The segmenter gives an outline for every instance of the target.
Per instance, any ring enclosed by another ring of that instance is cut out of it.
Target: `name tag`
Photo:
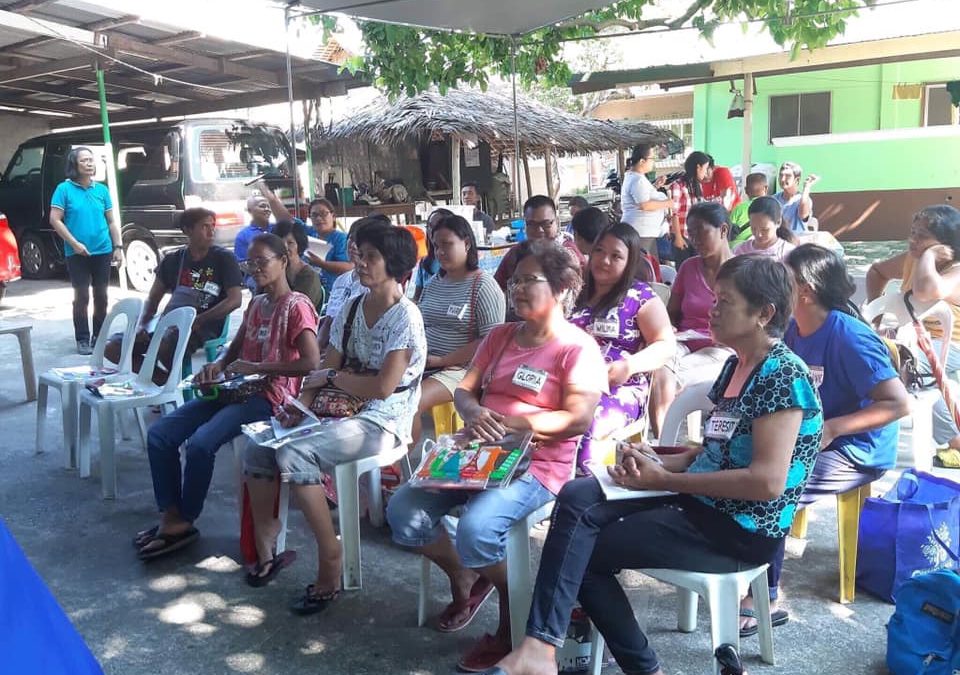
[[[540,393],[548,377],[548,373],[546,371],[529,367],[530,366],[522,365],[515,371],[512,381],[513,384],[538,394]]]
[[[739,415],[721,414],[715,414],[707,420],[705,431],[705,437],[718,440],[730,440],[732,437],[741,419]]]
[[[262,343],[266,341],[269,337],[270,333],[270,329],[269,324],[265,326],[261,326],[258,330],[258,335],[257,340]]]
[[[381,340],[375,339],[371,341],[371,356],[375,357],[381,355],[383,351],[383,341]]]
[[[452,304],[447,307],[446,316],[462,320],[466,314],[467,306],[465,305],[458,305]]]
[[[619,336],[619,320],[616,318],[611,318],[607,319],[595,319],[591,325],[591,333],[595,336],[600,337],[615,338]]]
[[[221,289],[220,285],[213,282],[208,282],[204,284],[203,290],[204,292],[213,296],[219,296]]]
[[[809,366],[810,374],[816,389],[820,388],[823,382],[824,376],[824,370],[822,366]]]

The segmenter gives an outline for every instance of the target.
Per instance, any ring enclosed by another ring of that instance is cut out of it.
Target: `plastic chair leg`
[[[114,422],[115,418],[114,410],[109,406],[99,406],[98,411],[98,419],[100,442],[100,456],[101,490],[103,499],[117,499],[117,475],[115,457],[115,447],[116,443]]]
[[[48,385],[41,381],[38,388],[38,393],[36,415],[35,444],[35,454],[42,454],[44,450],[45,427],[48,401],[48,393],[49,389]]]
[[[78,433],[78,409],[79,387],[72,383],[67,383],[61,389],[62,422],[64,439],[64,468],[72,469],[76,468],[77,464],[78,443],[77,439]],[[46,406],[46,400],[43,405]]]
[[[432,562],[425,556],[420,556],[420,580],[418,602],[418,610],[417,623],[418,627],[424,626],[427,620],[430,591],[430,587]]]
[[[693,632],[697,629],[698,621],[698,615],[699,595],[695,592],[686,588],[678,587],[678,630],[687,633]]]
[[[343,590],[358,590],[362,587],[359,515],[358,475],[356,462],[349,462],[335,467],[335,480],[338,498],[338,514],[343,561]]]
[[[92,411],[90,407],[86,405],[80,404],[79,409],[79,428],[78,451],[78,458],[79,474],[81,478],[88,478],[91,473],[91,451],[90,444]]]
[[[855,585],[858,539],[859,519],[864,500],[870,495],[871,486],[868,484],[837,495],[838,542],[840,577],[840,603],[847,603],[853,602],[855,598]]]
[[[914,467],[919,470],[928,471],[932,470],[932,461],[936,451],[936,446],[933,436],[932,411],[938,392],[922,391],[914,397],[912,409],[911,449],[912,449]]]
[[[808,526],[807,509],[804,508],[796,512],[790,531],[790,536],[800,539],[806,539]]]
[[[605,644],[605,640],[596,627],[591,624],[591,650],[589,675],[601,675],[601,671],[604,664],[603,659]]]
[[[762,660],[768,664],[775,665],[772,628],[770,613],[769,589],[767,583],[766,569],[751,580],[751,589],[754,600],[754,610],[757,617],[758,627],[758,635]],[[736,622],[738,629],[737,635],[739,636],[739,616],[736,616]],[[737,602],[739,607],[739,596]]]
[[[290,496],[290,484],[286,482],[281,482],[279,491],[278,518],[280,525],[276,541],[276,554],[278,555],[286,550],[286,541],[288,520]]]
[[[138,427],[142,445],[145,452],[147,449],[147,430],[143,410],[139,408],[134,409],[134,414]]]
[[[368,517],[371,524],[375,527],[379,528],[384,526],[385,521],[382,486],[381,485],[381,473],[379,468],[375,468],[368,472],[365,477],[368,489]]]
[[[529,540],[530,522],[525,518],[514,525],[509,532],[506,545],[507,579],[509,610],[511,625],[511,639],[513,647],[517,648],[524,637],[526,622],[532,601],[533,581],[531,575],[531,560]]]
[[[739,652],[740,643],[739,636],[739,610],[740,596],[738,584],[734,579],[725,579],[720,578],[709,581],[707,589],[707,598],[711,619],[711,629],[712,651],[722,644],[733,644]],[[719,664],[715,663],[715,672],[719,675],[720,671]],[[758,612],[758,622],[762,620]],[[769,618],[769,606],[766,614]]]

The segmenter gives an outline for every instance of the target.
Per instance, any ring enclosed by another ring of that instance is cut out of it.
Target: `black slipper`
[[[154,538],[155,538],[160,526],[156,525],[152,527],[136,534],[132,541],[134,547],[138,549],[141,548]]]
[[[296,559],[296,551],[286,551],[261,564],[258,562],[252,571],[247,573],[245,578],[247,584],[253,587],[262,587],[268,585],[277,575],[281,570],[291,565]],[[269,571],[264,576],[263,569],[266,565],[270,565]]]
[[[199,537],[199,532],[196,528],[192,527],[181,534],[172,535],[159,533],[144,546],[159,540],[162,546],[145,550],[141,548],[138,553],[138,559],[145,561],[155,559],[181,549],[195,542]]]
[[[744,675],[745,671],[736,648],[732,644],[725,643],[717,647],[714,653],[714,656],[720,667],[720,675]]]
[[[776,627],[781,626],[789,622],[789,615],[787,611],[779,608],[771,613],[771,623],[772,627]],[[740,629],[739,634],[741,638],[750,637],[757,634],[759,630],[758,624],[754,623],[753,625]],[[754,610],[745,608],[740,610],[739,616],[743,618],[757,618]]]
[[[291,611],[296,614],[303,616],[315,614],[324,610],[331,604],[338,599],[341,591],[338,590],[317,595],[313,593],[314,585],[312,584],[307,586],[304,595],[291,605]]]

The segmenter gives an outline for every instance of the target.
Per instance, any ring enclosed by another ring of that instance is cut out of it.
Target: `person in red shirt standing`
[[[721,203],[729,213],[740,201],[740,195],[734,178],[729,168],[721,166],[715,166],[711,156],[709,172],[709,179],[702,183],[703,196],[705,200]]]

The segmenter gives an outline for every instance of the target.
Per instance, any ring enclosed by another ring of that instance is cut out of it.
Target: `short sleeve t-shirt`
[[[86,187],[68,179],[58,185],[51,198],[51,205],[64,211],[63,222],[74,238],[84,245],[91,255],[101,255],[111,253],[113,249],[113,244],[105,214],[114,207],[107,187],[102,184],[94,182]],[[69,244],[64,243],[65,254],[68,258],[76,253]]]
[[[845,313],[833,310],[828,315],[822,326],[808,336],[800,336],[796,321],[791,321],[783,340],[809,367],[818,386],[825,420],[854,413],[872,404],[869,393],[877,384],[899,377],[891,364],[889,353],[885,345],[869,326],[858,319]],[[896,465],[898,422],[893,422],[882,427],[836,438],[830,447],[837,449],[859,467],[879,469],[890,469]]]
[[[301,356],[297,347],[297,340],[303,331],[308,330],[316,334],[318,321],[316,310],[306,296],[296,292],[292,292],[282,297],[268,315],[265,310],[269,300],[265,293],[254,297],[246,311],[241,329],[243,338],[239,359],[260,363],[279,363],[295,361]],[[271,376],[264,394],[276,413],[284,403],[286,395],[296,398],[300,392],[301,377]]]
[[[351,272],[341,275],[336,279],[330,292],[328,300],[325,308],[324,315],[335,319],[339,316],[345,303],[350,299],[358,295],[367,293],[369,289],[361,284],[355,270]]]
[[[795,245],[783,239],[777,238],[773,245],[766,248],[757,248],[755,244],[755,239],[752,237],[746,241],[741,243],[735,247],[733,251],[734,255],[758,254],[775,258],[778,260],[783,261],[788,253],[797,247]]]
[[[735,244],[745,241],[753,236],[749,224],[749,207],[752,203],[754,199],[749,199],[741,202],[730,211],[730,222],[733,227],[731,233],[732,237],[731,242]]]
[[[716,404],[707,419],[702,451],[687,470],[693,474],[746,468],[753,462],[753,423],[759,418],[789,409],[802,409],[803,417],[791,458],[783,494],[771,500],[756,501],[700,496],[696,498],[731,518],[744,530],[771,538],[784,538],[791,527],[799,498],[803,491],[819,452],[823,422],[821,407],[810,372],[802,361],[781,342],[777,342],[749,378],[737,398],[724,398],[723,394],[735,369],[737,357],[731,357],[724,366],[710,393],[710,399]]]
[[[348,238],[347,234],[339,230],[334,230],[324,235],[321,233],[320,238],[327,242],[330,247],[326,254],[325,260],[328,262],[350,262],[348,251]],[[328,292],[331,290],[334,282],[340,275],[330,272],[326,270],[322,270],[320,274],[323,286]]]
[[[781,205],[782,209],[782,223],[788,227],[793,233],[801,233],[806,231],[806,224],[800,217],[799,212],[802,194],[797,192],[793,197],[788,199],[783,192],[778,192],[774,196]],[[812,212],[812,198],[811,200],[811,214]]]
[[[186,247],[167,255],[158,266],[157,275],[165,290],[174,295],[165,308],[165,312],[181,306],[193,306],[199,315],[225,299],[230,289],[241,285],[242,275],[235,257],[224,248],[213,246],[201,260],[194,260]],[[224,321],[219,321],[216,326],[209,325],[210,332],[217,336],[222,330]]]
[[[495,327],[480,344],[471,367],[482,373],[485,390],[481,405],[506,415],[522,415],[560,410],[562,406],[564,388],[574,387],[581,391],[608,392],[607,370],[600,350],[593,338],[572,324],[564,323],[552,340],[541,346],[533,348],[519,347],[513,339],[521,324],[508,324]],[[555,495],[571,477],[580,435],[559,441],[540,442],[533,454],[529,472]],[[515,377],[520,369],[538,376],[524,385],[515,384]]]
[[[290,275],[288,266],[288,273],[287,278],[291,289],[306,295],[316,307],[320,306],[324,296],[323,285],[318,272],[308,265],[304,265],[296,275]]]
[[[426,360],[426,341],[422,319],[419,309],[405,296],[387,310],[372,327],[368,327],[364,317],[363,306],[367,296],[360,296],[359,303],[351,328],[350,343],[345,349],[343,344],[344,328],[353,300],[344,305],[331,329],[330,344],[342,354],[357,359],[365,369],[380,371],[388,353],[399,350],[412,350],[410,361],[398,385],[408,389],[390,394],[386,399],[373,399],[366,401],[357,417],[371,421],[386,431],[394,434],[404,442],[410,442],[413,417],[417,410],[420,394],[420,384]]]
[[[257,236],[261,234],[272,232],[274,226],[270,225],[266,228],[261,228],[252,223],[250,223],[237,234],[234,243],[234,254],[237,260],[242,262],[246,260],[249,247],[253,239]]]
[[[486,335],[496,326],[504,322],[506,305],[504,295],[491,275],[483,271],[477,271],[456,282],[445,276],[438,276],[431,280],[425,288],[419,304],[424,323],[429,354],[443,357]]]
[[[644,174],[633,171],[626,171],[624,178],[621,192],[622,214],[622,221],[632,225],[640,237],[657,237],[661,235],[666,211],[665,209],[646,211],[641,208],[641,204],[652,201],[664,201],[668,199],[666,195],[656,190]]]
[[[716,295],[707,284],[704,274],[703,261],[700,256],[695,256],[681,263],[671,290],[671,296],[676,295],[681,299],[681,319],[677,327],[678,331],[694,331],[708,337],[703,340],[687,340],[687,345],[693,350],[699,349],[712,343],[712,333],[709,323],[709,315],[716,300]]]

